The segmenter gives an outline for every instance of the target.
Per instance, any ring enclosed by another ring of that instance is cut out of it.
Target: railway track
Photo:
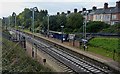
[[[39,44],[40,49],[41,49],[50,55],[63,63],[73,70],[77,73],[86,72],[96,74],[100,74],[98,73],[102,74],[106,74],[110,71],[103,70],[103,69],[96,66],[92,64],[81,59],[79,59],[71,54],[67,53],[62,50],[63,51],[60,51],[52,47],[47,47],[40,43]]]
[[[105,69],[101,68],[100,67],[93,64],[82,59],[81,59],[78,57],[66,52],[66,51],[63,50],[59,48],[56,48],[46,43],[45,43],[42,41],[35,39],[34,39],[31,37],[27,35],[21,33],[21,35],[25,36],[26,38],[31,39],[31,42],[34,42],[37,46],[39,48],[43,51],[50,55],[51,56],[65,65],[72,70],[74,71],[72,72],[79,73],[85,73],[100,74],[106,74],[110,73],[110,71]]]
[[[45,57],[47,60],[51,60],[52,63],[55,63],[57,67],[61,70],[62,70],[62,72],[67,72],[68,73],[69,72],[69,74],[74,74],[75,72],[71,69],[68,67],[61,62],[57,60],[48,54],[46,54],[46,52],[43,51],[43,50],[41,50],[41,48],[37,47],[37,48],[41,53],[43,53],[43,55],[45,55],[46,57]],[[61,72],[61,71],[60,72]]]

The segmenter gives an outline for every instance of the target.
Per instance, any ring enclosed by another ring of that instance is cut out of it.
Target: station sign
[[[72,40],[75,38],[75,34],[69,34],[69,39]]]

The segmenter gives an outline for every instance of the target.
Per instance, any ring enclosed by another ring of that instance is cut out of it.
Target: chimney
[[[88,10],[88,14],[89,13],[93,10]]]
[[[74,9],[74,13],[77,13],[77,9]]]
[[[86,8],[83,8],[82,11],[86,11]]]
[[[82,11],[77,12],[80,13],[82,13]]]
[[[63,11],[61,14],[65,14]]]
[[[67,14],[70,14],[72,12],[68,11],[67,10]]]
[[[108,3],[104,3],[104,9],[107,9],[108,7]]]
[[[96,10],[98,8],[95,6],[93,6],[92,10]]]
[[[58,15],[61,13],[57,12],[57,16]]]
[[[117,1],[116,3],[116,7],[119,8],[120,8],[120,1]]]

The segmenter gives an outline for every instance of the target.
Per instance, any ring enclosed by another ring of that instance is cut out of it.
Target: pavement
[[[44,39],[52,42],[64,47],[76,52],[86,56],[93,59],[101,62],[113,68],[114,69],[118,70],[119,72],[120,70],[120,63],[117,62],[111,59],[97,54],[85,51],[81,50],[78,48],[72,47],[74,46],[68,46],[70,45],[66,43],[68,42],[65,42],[61,43],[61,40],[56,39],[52,38],[49,37],[49,38],[42,35],[38,33],[37,33],[34,35]]]

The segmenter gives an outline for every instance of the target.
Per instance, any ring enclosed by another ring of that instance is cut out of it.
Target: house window
[[[104,21],[108,21],[110,18],[110,16],[109,15],[105,15],[104,17]]]
[[[110,18],[108,14],[107,17],[108,20]]]
[[[96,20],[100,20],[101,19],[101,15],[96,15]]]
[[[116,15],[112,15],[112,18],[113,20],[116,19]]]

